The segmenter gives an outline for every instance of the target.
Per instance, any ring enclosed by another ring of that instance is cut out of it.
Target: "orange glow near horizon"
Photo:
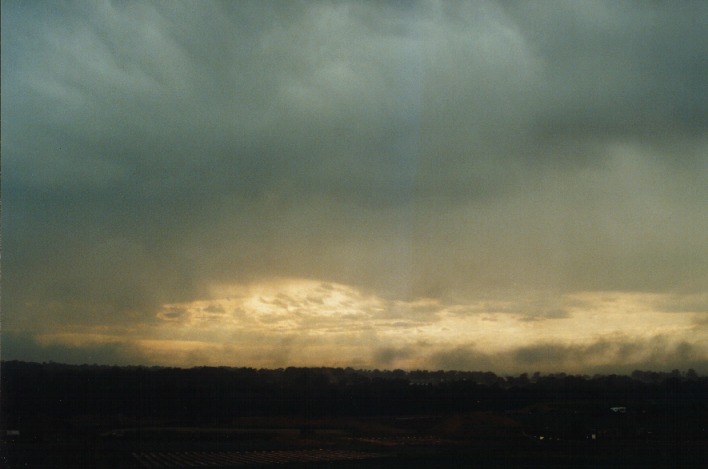
[[[158,322],[145,325],[139,335],[120,330],[112,332],[103,325],[99,332],[88,329],[40,335],[36,338],[41,345],[61,344],[72,348],[109,344],[132,350],[136,360],[173,366],[216,365],[269,367],[298,366],[343,366],[393,368],[439,368],[445,366],[444,358],[452,355],[472,358],[457,365],[474,367],[477,354],[485,357],[477,366],[512,371],[532,371],[523,367],[578,371],[584,367],[609,365],[621,357],[627,364],[656,360],[663,350],[687,350],[696,358],[708,357],[708,339],[698,339],[707,326],[699,320],[699,311],[675,314],[665,308],[671,299],[665,295],[613,292],[590,292],[566,295],[546,306],[531,296],[502,301],[484,300],[467,304],[444,304],[431,298],[412,301],[390,300],[363,293],[350,286],[305,279],[279,279],[271,282],[213,287],[211,298],[186,303],[166,304],[155,316]],[[533,353],[553,353],[551,363],[534,363]],[[531,359],[523,356],[530,349]]]

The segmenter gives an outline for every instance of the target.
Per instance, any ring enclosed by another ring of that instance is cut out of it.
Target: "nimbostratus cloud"
[[[229,2],[122,3],[106,1],[88,4],[4,2],[2,14],[4,283],[4,328],[26,333],[65,324],[158,323],[163,305],[205,300],[215,284],[247,284],[277,278],[301,278],[340,283],[394,302],[431,298],[443,305],[457,305],[487,297],[523,302],[526,294],[549,299],[537,311],[557,311],[555,295],[611,290],[695,295],[702,292],[707,279],[706,150],[705,31],[707,8],[698,1],[671,7],[662,4],[482,2],[471,3]]]

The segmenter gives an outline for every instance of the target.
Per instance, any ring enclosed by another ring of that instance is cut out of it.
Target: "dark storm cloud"
[[[43,344],[34,339],[31,334],[3,331],[2,339],[3,355],[3,360],[19,360],[39,362],[47,362],[52,361],[60,363],[82,364],[87,363],[118,365],[129,365],[144,362],[144,358],[134,351],[129,344],[116,341],[111,343],[82,345],[77,347],[59,343],[49,344]]]
[[[611,369],[613,365],[609,365],[623,362],[624,371],[630,371],[629,367],[642,368],[655,368],[660,367],[666,369],[688,366],[703,369],[708,366],[708,362],[696,351],[694,346],[684,341],[677,344],[671,344],[666,336],[658,335],[644,340],[638,341],[620,337],[599,340],[593,343],[585,345],[565,345],[553,343],[538,344],[519,348],[512,353],[513,360],[519,366],[525,369],[530,369],[540,366],[546,366],[550,363],[556,364],[558,370],[574,367],[583,368]],[[599,358],[605,362],[600,365],[594,364]]]
[[[485,370],[502,370],[508,372],[529,372],[537,370],[548,372],[569,371],[573,372],[600,373],[617,372],[628,373],[635,369],[656,369],[693,368],[699,370],[708,370],[708,360],[692,345],[686,342],[672,344],[666,336],[659,335],[639,340],[635,338],[623,337],[602,338],[586,344],[563,344],[555,342],[548,342],[514,348],[504,353],[486,353],[473,344],[440,350],[430,355],[429,366],[434,369]]]
[[[544,116],[549,130],[555,134],[579,133],[601,138],[629,135],[645,138],[669,138],[677,132],[702,137],[706,113],[706,90],[700,84],[708,69],[704,56],[706,8],[699,2],[684,2],[679,5],[665,2],[625,3],[599,1],[575,5],[569,2],[539,3],[517,2],[505,3],[505,10],[522,32],[529,46],[546,65],[547,86],[552,110]]]
[[[373,355],[373,363],[377,366],[387,367],[389,368],[395,365],[396,360],[402,359],[406,359],[416,354],[413,347],[383,347],[376,350]],[[420,346],[416,349],[420,352]]]
[[[152,321],[160,305],[204,298],[213,283],[236,283],[276,276],[303,277],[348,284],[390,298],[430,297],[462,302],[482,292],[532,289],[577,290],[701,291],[708,276],[705,209],[708,100],[704,84],[708,9],[703,2],[409,2],[7,2],[2,7],[2,114],[4,274],[3,322],[6,327],[39,329],[65,322]],[[538,305],[530,316],[563,316],[553,305]]]
[[[483,370],[498,369],[498,365],[495,363],[494,356],[480,351],[472,345],[467,346],[461,346],[439,351],[433,354],[430,359],[431,369],[471,370]]]

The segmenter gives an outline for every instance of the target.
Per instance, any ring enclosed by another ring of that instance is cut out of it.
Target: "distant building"
[[[17,441],[19,440],[21,435],[19,430],[11,429],[13,430],[7,430],[4,432],[3,439],[6,442],[10,442]]]

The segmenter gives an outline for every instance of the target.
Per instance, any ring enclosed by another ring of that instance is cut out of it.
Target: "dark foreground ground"
[[[384,467],[445,467],[690,468],[708,467],[708,379],[693,374],[637,372],[631,377],[522,376],[501,378],[491,373],[357,371],[349,369],[288,369],[284,370],[127,368],[5,362],[2,367],[0,394],[0,468],[151,468],[308,467],[359,468]]]
[[[364,419],[346,418],[308,421],[289,418],[252,418],[235,424],[246,426],[212,427],[181,427],[166,425],[115,428],[80,427],[44,435],[43,439],[4,441],[1,467],[74,468],[151,468],[272,466],[356,468],[381,467],[635,467],[707,467],[708,445],[701,439],[678,441],[663,437],[633,437],[610,435],[568,440],[540,438],[529,434],[513,419],[495,412],[474,412],[462,415],[418,416],[401,418],[375,417]]]

